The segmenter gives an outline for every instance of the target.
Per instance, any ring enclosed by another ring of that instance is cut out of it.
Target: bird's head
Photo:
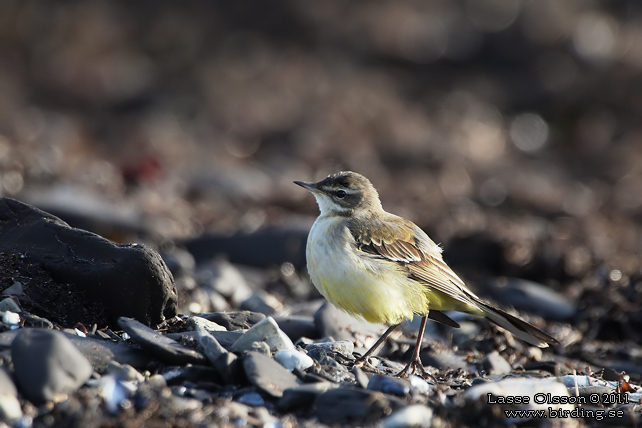
[[[295,181],[294,183],[309,190],[315,197],[322,215],[332,214],[346,216],[366,215],[369,213],[378,211],[382,209],[378,193],[374,187],[368,179],[362,175],[351,171],[343,171],[331,175],[321,181],[314,183]]]

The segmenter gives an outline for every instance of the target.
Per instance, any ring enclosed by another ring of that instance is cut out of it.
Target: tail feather
[[[512,333],[512,334],[530,344],[542,348],[548,347],[549,344],[559,344],[558,340],[532,325],[516,317],[482,302],[480,302],[486,312],[486,316],[489,320]]]

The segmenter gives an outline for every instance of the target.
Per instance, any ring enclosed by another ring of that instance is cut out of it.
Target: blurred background
[[[0,2],[0,194],[35,204],[71,222],[120,241],[176,242],[210,233],[225,234],[248,233],[274,226],[300,224],[307,229],[318,212],[312,197],[291,180],[316,180],[344,168],[361,172],[373,181],[387,210],[411,219],[447,248],[446,258],[472,279],[480,272],[533,279],[587,304],[615,291],[624,296],[603,310],[635,315],[642,300],[640,223],[642,208],[642,3],[632,1],[530,0],[431,0],[294,2],[152,1],[124,2],[90,1],[26,1]]]

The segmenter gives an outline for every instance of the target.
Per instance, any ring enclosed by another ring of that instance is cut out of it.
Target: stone
[[[283,309],[283,305],[273,296],[262,290],[260,290],[250,296],[241,303],[241,309],[256,312],[263,313],[267,315],[272,315]]]
[[[273,397],[278,398],[282,397],[283,393],[286,389],[294,387],[299,384],[297,377],[291,373],[274,360],[261,354],[250,351],[243,356],[242,361],[246,376],[249,382],[265,393]]]
[[[223,296],[234,305],[238,307],[241,303],[252,295],[252,290],[239,270],[225,259],[218,258],[199,268],[196,274],[197,281],[202,284],[205,289],[213,291]]]
[[[208,331],[208,330],[198,325],[196,327],[196,331],[198,335],[198,339],[199,345],[203,352],[208,358],[212,364],[220,357],[228,352]]]
[[[14,284],[2,290],[2,296],[19,296],[24,294],[24,288],[21,282],[17,281]],[[2,310],[2,306],[0,304],[0,310]]]
[[[22,415],[22,411],[18,397],[17,389],[10,376],[5,369],[0,368],[0,422],[4,422],[10,426],[16,426]]]
[[[410,382],[406,380],[386,375],[376,374],[370,380],[367,386],[367,389],[376,391],[380,391],[386,394],[390,394],[403,397],[409,394],[411,389]]]
[[[63,333],[55,330],[35,329],[22,329],[16,336],[11,345],[11,355],[15,370],[15,376],[21,392],[25,397],[37,405],[50,401],[66,400],[67,394],[74,392],[90,377],[93,372],[91,365],[83,355]]]
[[[222,379],[217,369],[209,366],[195,365],[187,365],[183,366],[163,366],[159,371],[168,385],[182,385],[187,382],[196,385],[203,382],[212,383],[221,383]]]
[[[156,332],[152,329],[137,321],[131,318],[121,317],[118,321],[119,326],[137,343],[148,352],[161,360],[171,364],[203,364],[208,361],[206,356],[200,352],[184,346],[177,342]]]
[[[296,349],[292,350],[279,350],[274,354],[273,358],[283,366],[290,371],[297,369],[298,370],[304,371],[310,367],[314,364],[314,360],[304,353]]]
[[[277,404],[278,409],[283,412],[288,412],[299,409],[302,410],[311,407],[317,397],[331,388],[336,388],[338,385],[326,381],[321,382],[309,383],[290,388],[284,390],[282,395]]]
[[[20,316],[18,313],[7,310],[8,311],[5,311],[2,317],[2,323],[12,329],[14,329],[18,328],[20,321]]]
[[[15,301],[13,298],[7,297],[9,298],[2,299],[0,302],[0,312],[4,312],[9,311],[17,313],[22,312],[21,308],[20,307]]]
[[[314,315],[314,319],[320,333],[321,337],[331,338],[336,341],[346,340],[355,342],[355,348],[360,352],[364,352],[369,349],[384,332],[386,327],[380,324],[374,324],[355,318],[340,310],[328,302],[324,302]],[[376,356],[384,347],[383,346],[375,352]]]
[[[271,351],[275,351],[285,349],[295,349],[294,345],[287,335],[280,329],[272,317],[271,316],[256,324],[241,336],[234,344],[232,348],[235,351],[240,353],[251,349],[254,342],[266,342],[269,346]]]
[[[482,362],[482,366],[487,373],[493,375],[503,375],[511,373],[512,369],[511,365],[500,355],[495,351],[493,351],[485,356]]]
[[[420,354],[424,365],[436,367],[441,370],[461,369],[469,371],[476,371],[474,367],[466,361],[465,356],[460,355],[449,351],[445,351],[437,353],[427,351],[424,347]]]
[[[255,392],[249,392],[247,393],[243,393],[234,400],[243,404],[254,407],[263,406],[265,405],[265,401],[261,395]]]
[[[117,325],[117,317],[124,316],[135,318],[148,325],[157,324],[177,314],[177,296],[172,275],[158,253],[145,245],[133,244],[115,244],[100,236],[84,230],[73,228],[55,216],[13,199],[0,197],[0,253],[4,253],[3,263],[9,263],[17,269],[26,294],[37,313],[58,322],[64,326],[72,326],[79,322],[88,325],[96,323],[100,326]],[[46,280],[24,281],[33,274]]]
[[[188,251],[193,254],[197,264],[209,261],[222,254],[232,263],[263,268],[280,265],[286,262],[291,262],[297,267],[305,267],[305,250],[309,229],[308,225],[299,227],[290,226],[265,229],[249,234],[239,234],[234,236],[213,234],[205,234],[196,238],[186,240],[183,244]]]
[[[468,402],[481,402],[488,404],[488,394],[492,394],[493,400],[499,401],[501,397],[509,398],[516,397],[528,397],[528,403],[518,403],[519,409],[534,410],[557,410],[561,409],[568,410],[572,410],[576,407],[572,404],[556,404],[535,400],[535,394],[550,394],[554,397],[569,397],[569,394],[564,383],[559,382],[556,378],[508,378],[495,382],[488,382],[476,385],[469,388],[464,392],[464,399]],[[505,404],[497,403],[502,406]]]
[[[518,278],[500,278],[494,283],[495,287],[491,290],[496,300],[500,303],[507,306],[533,313],[550,320],[561,321],[567,320],[573,317],[577,310],[573,302],[559,293],[539,283]]]
[[[383,428],[403,428],[407,427],[420,428],[428,428],[432,426],[432,421],[433,413],[432,409],[424,405],[418,404],[407,406],[395,411],[391,414],[383,419],[382,424]]]
[[[228,331],[225,327],[218,324],[205,318],[198,316],[193,316],[188,318],[187,322],[190,326],[196,330],[200,327],[211,332],[214,331]]]
[[[319,331],[312,317],[310,316],[286,316],[284,317],[275,317],[275,320],[282,331],[284,331],[288,336],[294,342],[303,337],[314,339],[320,338]]]
[[[200,317],[206,319],[224,327],[227,331],[232,331],[244,329],[248,329],[266,318],[265,314],[247,311],[240,311],[236,312],[224,312],[202,313],[197,315]]]
[[[353,358],[354,346],[354,342],[347,340],[342,340],[338,341],[318,342],[310,344],[306,346],[306,350],[310,352],[321,349],[327,353],[329,352],[336,353],[340,354],[350,359]]]
[[[338,424],[365,425],[381,419],[384,415],[389,414],[392,409],[391,403],[382,392],[358,389],[346,387],[341,387],[334,389],[330,389],[317,397],[314,403],[313,414],[321,423],[328,424]]]

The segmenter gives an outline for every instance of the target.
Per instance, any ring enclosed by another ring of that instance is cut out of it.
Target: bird
[[[340,171],[318,182],[293,181],[298,185],[310,191],[316,199],[320,213],[310,230],[306,246],[306,264],[311,281],[325,299],[343,311],[372,323],[388,324],[388,328],[370,349],[355,361],[354,367],[369,366],[368,359],[403,320],[412,320],[415,315],[422,316],[416,343],[409,361],[396,376],[405,378],[418,372],[423,376],[434,378],[422,365],[420,351],[427,318],[456,328],[460,325],[442,312],[451,310],[486,318],[529,344],[542,348],[559,343],[555,338],[534,326],[484,301],[471,291],[442,258],[442,249],[422,229],[409,220],[387,212],[383,209],[377,190],[365,176],[351,171]]]

